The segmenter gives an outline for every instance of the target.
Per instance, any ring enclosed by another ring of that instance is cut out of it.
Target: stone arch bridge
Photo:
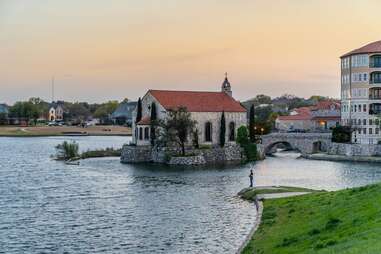
[[[331,144],[331,140],[332,136],[331,133],[273,133],[261,136],[261,143],[259,146],[259,151],[262,156],[264,156],[267,154],[271,154],[276,151],[277,146],[282,144],[284,148],[298,151],[303,154],[310,154],[318,152],[325,152]]]

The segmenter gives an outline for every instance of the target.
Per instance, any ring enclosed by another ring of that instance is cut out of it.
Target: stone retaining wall
[[[180,151],[178,148],[162,148],[147,146],[131,146],[125,145],[122,150],[121,162],[124,163],[152,162],[160,163],[177,164],[189,165],[188,162],[180,163],[181,162],[174,158],[180,158],[178,155]],[[191,147],[186,147],[186,154],[194,154],[197,159],[195,162],[196,164],[200,164],[200,157],[202,157],[204,162],[203,163],[211,164],[216,163],[230,162],[235,161],[239,162],[244,159],[243,154],[243,149],[239,145],[233,144],[229,144],[223,148],[219,147],[215,147],[208,149],[194,149]],[[192,158],[188,156],[186,157],[180,157],[183,158]]]
[[[206,164],[205,158],[201,155],[197,155],[197,156],[177,157],[171,157],[171,158],[168,164],[171,165],[201,165]]]
[[[331,144],[328,149],[328,154],[333,155],[358,156],[381,156],[381,145],[359,144],[351,144],[335,143],[331,143]]]
[[[149,146],[134,146],[124,145],[122,149],[121,156],[121,162],[126,163],[133,163],[148,162],[152,160],[151,147]]]

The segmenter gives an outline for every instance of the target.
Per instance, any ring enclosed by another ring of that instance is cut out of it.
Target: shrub
[[[247,161],[253,161],[257,160],[257,145],[254,143],[249,143],[243,146],[247,159]]]
[[[351,141],[351,133],[352,131],[350,127],[346,126],[338,126],[332,129],[332,142],[339,143],[350,143]]]
[[[66,141],[63,142],[63,143],[56,146],[57,155],[57,159],[62,160],[67,160],[75,158],[79,156],[78,152],[79,150],[79,145],[74,141],[70,143]]]
[[[246,126],[240,126],[237,131],[237,137],[236,142],[242,146],[243,146],[249,143],[248,135],[248,131]]]

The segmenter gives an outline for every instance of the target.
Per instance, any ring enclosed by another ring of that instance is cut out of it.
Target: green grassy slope
[[[274,254],[279,253],[283,254],[292,253],[344,253],[348,254],[359,253],[381,253],[381,184],[333,192],[320,192],[301,196],[264,201],[264,210],[260,227],[242,253],[264,253]]]

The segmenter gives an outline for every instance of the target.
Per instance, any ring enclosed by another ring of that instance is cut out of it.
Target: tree
[[[162,143],[166,145],[174,143],[180,146],[181,150],[181,153],[184,157],[185,153],[185,143],[186,145],[188,135],[194,130],[194,126],[196,125],[196,121],[191,119],[191,113],[187,111],[186,107],[178,107],[180,108],[169,110],[168,113],[167,120],[159,122],[161,133],[160,131],[159,138],[159,143]]]
[[[236,142],[242,146],[247,145],[249,142],[247,127],[245,126],[240,126],[237,131],[237,137]]]
[[[250,140],[251,142],[255,142],[255,108],[253,103],[251,107],[250,106],[249,119],[249,134]]]
[[[192,141],[194,148],[198,149],[199,147],[199,132],[197,128],[193,130],[192,134],[193,136]]]
[[[25,102],[16,102],[9,110],[10,114],[12,117],[23,118],[27,119],[28,121],[32,119],[36,122],[39,116],[39,111],[37,106],[30,102],[29,101],[27,102],[23,101]]]
[[[225,143],[226,128],[226,124],[224,111],[223,111],[221,116],[220,125],[220,146],[223,147],[224,147]]]
[[[142,105],[141,98],[139,97],[137,105],[137,112],[136,119],[135,123],[137,123],[141,120],[142,116]]]
[[[350,143],[351,141],[351,137],[352,131],[350,127],[348,126],[336,126],[338,127],[334,127],[332,131],[332,142],[339,143]]]
[[[7,113],[3,112],[0,112],[0,125],[4,125],[8,123],[8,117]]]
[[[119,104],[118,101],[108,101],[108,102],[101,104],[95,111],[93,115],[94,117],[102,119],[107,119],[117,108]]]
[[[153,102],[152,101],[151,108],[151,117],[150,115],[151,124],[150,133],[151,145],[153,145],[155,144],[156,136],[157,115],[156,104]]]
[[[86,103],[80,102],[70,103],[66,103],[66,101],[64,106],[68,113],[65,116],[77,122],[81,122],[85,120],[92,114],[90,114],[89,105]]]

